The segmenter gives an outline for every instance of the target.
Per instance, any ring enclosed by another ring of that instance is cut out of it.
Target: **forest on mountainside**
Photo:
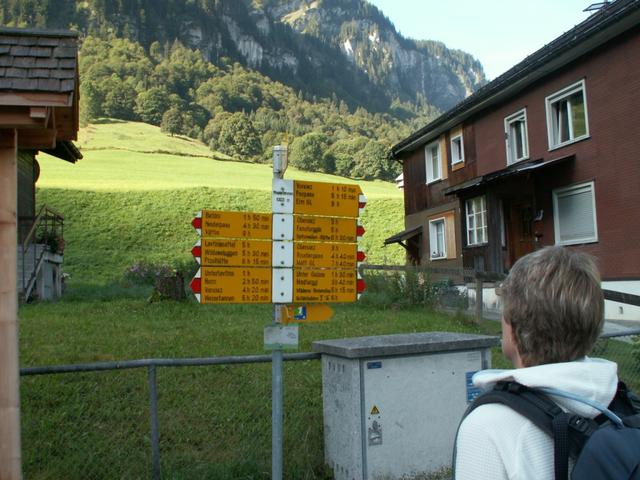
[[[385,83],[388,78],[397,78],[383,43],[377,47],[367,39],[367,27],[396,35],[394,26],[376,7],[362,0],[159,0],[4,0],[0,5],[0,21],[5,26],[71,28],[80,32],[81,113],[83,125],[103,117],[140,121],[161,126],[166,133],[200,139],[212,149],[242,161],[261,162],[270,160],[272,145],[289,142],[291,163],[299,168],[358,178],[392,180],[399,172],[399,165],[386,159],[389,147],[440,113],[423,93],[407,94],[392,89]],[[451,95],[449,81],[477,68],[476,61],[466,53],[450,50],[438,42],[418,42],[397,36],[400,46],[427,52],[451,66],[451,72],[439,73],[432,80]],[[344,38],[352,38],[355,57],[350,60],[339,50]]]
[[[153,43],[147,53],[142,46],[128,40],[115,38],[105,40],[88,36],[83,41],[80,57],[81,95],[81,113],[83,124],[104,117],[141,121],[160,126],[166,132],[200,139],[214,149],[244,162],[270,162],[272,146],[285,141],[290,144],[290,160],[293,165],[304,170],[317,171],[364,179],[393,179],[399,172],[398,166],[387,159],[387,148],[425,122],[426,118],[416,114],[414,105],[397,102],[392,105],[390,113],[370,113],[361,107],[351,111],[344,101],[333,98],[306,98],[303,93],[225,59],[217,66],[205,61],[198,51],[190,50],[176,41],[170,46]]]

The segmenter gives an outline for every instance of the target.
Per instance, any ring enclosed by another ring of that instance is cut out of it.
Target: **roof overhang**
[[[402,153],[411,151],[435,139],[472,116],[484,110],[504,102],[539,80],[564,67],[568,64],[640,24],[640,0],[618,0],[609,7],[602,10],[533,54],[488,84],[435,120],[391,148],[390,155],[391,159],[398,159]]]
[[[83,158],[83,156],[76,146],[70,141],[60,141],[56,143],[55,147],[48,149],[42,149],[43,152],[71,163],[76,163],[78,160]]]
[[[544,161],[540,159],[514,164],[504,169],[493,172],[486,175],[476,177],[465,182],[447,188],[443,191],[444,195],[450,195],[454,194],[459,195],[467,192],[473,189],[492,183],[496,183],[521,174],[538,171],[542,169],[557,165],[575,159],[575,154],[561,157]]]
[[[402,246],[402,242],[414,237],[422,234],[422,225],[410,228],[392,236],[384,240],[384,245],[387,245],[395,243],[400,243]]]

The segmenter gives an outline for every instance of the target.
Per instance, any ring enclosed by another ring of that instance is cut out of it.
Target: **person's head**
[[[542,364],[572,361],[583,357],[590,351],[597,339],[603,326],[604,300],[600,284],[600,277],[596,264],[591,256],[561,247],[546,247],[521,258],[516,262],[500,289],[503,305],[503,352],[511,361],[520,360],[521,366],[532,366]]]

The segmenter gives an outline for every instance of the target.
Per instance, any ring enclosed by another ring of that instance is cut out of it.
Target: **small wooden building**
[[[21,479],[20,416],[17,312],[18,292],[25,298],[38,280],[41,286],[55,277],[60,268],[61,216],[47,207],[35,212],[35,185],[40,171],[35,156],[38,151],[45,151],[64,160],[74,162],[82,157],[71,141],[76,139],[78,128],[78,99],[77,37],[75,33],[0,28],[0,273],[0,401],[0,478],[10,480]]]
[[[565,245],[597,256],[606,288],[640,295],[640,224],[637,219],[640,202],[640,164],[637,153],[640,148],[640,140],[636,132],[640,118],[640,0],[616,0],[536,52],[444,114],[393,147],[391,156],[403,164],[406,230],[386,240],[404,242],[411,262],[441,267],[459,267],[506,273],[518,258],[544,245]],[[624,318],[633,307],[619,305],[606,311],[608,318]]]
[[[33,295],[46,299],[59,297],[61,293],[61,267],[64,244],[63,231],[63,216],[52,207],[43,205],[36,210],[36,184],[41,170],[35,156],[39,150],[73,163],[83,157],[71,141],[77,139],[79,92],[77,49],[77,34],[73,32],[0,28],[0,127],[3,145],[15,145],[17,149],[17,236],[18,290],[23,299]]]

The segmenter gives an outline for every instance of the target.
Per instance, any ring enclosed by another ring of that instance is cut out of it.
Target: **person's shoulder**
[[[512,450],[518,448],[518,444],[532,437],[545,436],[545,434],[529,420],[507,406],[495,403],[481,405],[468,414],[460,426],[458,438],[469,440],[473,442],[490,442],[500,449]]]
[[[489,433],[494,430],[502,432],[506,429],[511,430],[519,429],[531,424],[528,420],[506,405],[495,403],[489,403],[477,407],[467,415],[461,425],[461,430],[478,429]]]
[[[484,404],[473,410],[461,423],[456,444],[457,451],[456,470],[456,478],[465,479],[496,479],[519,478],[525,479],[544,478],[552,478],[552,469],[551,476],[547,475],[547,470],[552,467],[553,444],[549,436],[524,417],[505,405],[499,404]],[[478,472],[490,472],[490,475],[478,476]],[[539,472],[545,473],[538,477]]]

